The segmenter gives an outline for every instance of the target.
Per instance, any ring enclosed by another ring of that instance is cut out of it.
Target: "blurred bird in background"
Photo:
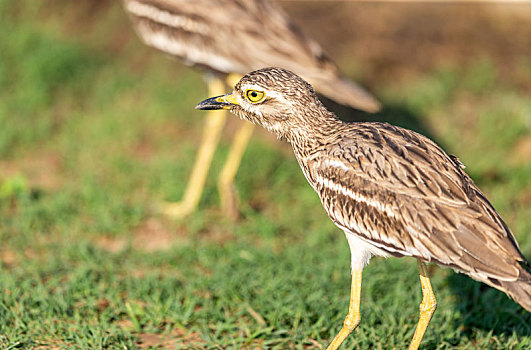
[[[217,96],[224,92],[225,84],[232,86],[248,71],[270,66],[284,67],[300,75],[312,84],[318,92],[338,103],[367,112],[377,112],[380,107],[378,101],[358,85],[342,76],[336,66],[317,43],[306,36],[277,4],[268,0],[124,0],[124,6],[129,15],[140,38],[148,45],[180,59],[186,64],[202,68],[207,74],[209,93]],[[197,208],[207,175],[226,117],[226,113],[213,112],[208,114],[200,148],[182,200],[176,203],[168,203],[163,206],[163,212],[172,218],[182,218],[191,213]],[[253,124],[244,122],[235,136],[225,164],[218,177],[218,188],[223,212],[233,218],[237,217],[237,204],[233,182],[245,149],[253,130]]]

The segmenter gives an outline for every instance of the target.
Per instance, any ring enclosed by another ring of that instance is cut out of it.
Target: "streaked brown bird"
[[[420,306],[420,318],[410,348],[417,349],[436,308],[436,302],[425,264],[432,261],[454,269],[504,292],[527,310],[531,312],[531,276],[521,265],[526,262],[511,231],[469,176],[463,171],[464,167],[456,157],[447,154],[431,140],[412,131],[384,123],[370,122],[347,123],[338,119],[321,104],[310,84],[290,71],[276,68],[266,68],[249,73],[237,83],[232,93],[207,99],[196,106],[199,110],[227,109],[241,118],[262,126],[290,143],[306,178],[317,193],[330,218],[346,235],[351,253],[352,284],[349,311],[342,328],[327,349],[337,349],[345,339],[360,323],[360,298],[362,271],[372,256],[411,256],[417,259],[423,296]]]
[[[339,103],[372,113],[379,109],[379,103],[369,94],[353,82],[342,77],[334,64],[324,53],[318,44],[304,35],[279,6],[268,0],[124,0],[125,9],[130,15],[137,32],[144,43],[180,59],[187,63],[204,69],[210,74],[209,91],[212,95],[224,93],[224,82],[232,86],[248,71],[268,66],[284,67],[298,73],[313,84],[319,92]],[[183,217],[194,211],[198,204],[214,152],[227,114],[213,113],[208,116],[201,146],[182,201],[165,206],[165,212],[172,217]],[[223,210],[232,216],[236,214],[235,197],[232,190],[232,184],[253,128],[252,124],[244,123],[236,135],[226,162],[218,178],[218,187]]]

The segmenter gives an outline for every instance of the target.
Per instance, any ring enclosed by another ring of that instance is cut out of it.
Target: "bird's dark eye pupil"
[[[254,92],[251,92],[251,96],[253,97],[257,97],[257,95],[258,95],[256,91],[252,91]]]

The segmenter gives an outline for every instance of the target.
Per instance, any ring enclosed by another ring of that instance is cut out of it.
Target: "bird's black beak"
[[[230,110],[235,106],[240,105],[239,104],[232,94],[223,95],[214,97],[205,100],[196,105],[194,109],[203,110],[216,110],[223,109]]]

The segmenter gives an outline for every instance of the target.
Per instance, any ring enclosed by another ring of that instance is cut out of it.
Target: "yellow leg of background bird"
[[[233,219],[236,219],[238,215],[237,204],[237,198],[234,186],[233,187],[235,177],[245,150],[252,134],[254,127],[255,126],[251,123],[244,121],[242,125],[234,137],[228,157],[218,178],[218,189],[223,213]],[[227,76],[225,80],[229,87],[233,88],[241,78],[243,76],[233,73]]]
[[[343,327],[340,331],[335,337],[326,350],[334,350],[338,349],[343,342],[352,332],[359,324],[361,319],[360,308],[361,289],[362,277],[362,270],[355,270],[352,272],[351,293],[349,307],[349,311],[344,321]]]
[[[218,189],[220,197],[222,209],[225,214],[233,219],[236,219],[238,214],[237,203],[237,198],[233,184],[238,169],[245,150],[254,129],[254,125],[250,122],[244,121],[234,138],[231,147],[228,157],[218,179]]]
[[[235,86],[243,76],[239,74],[235,73],[231,73],[226,76],[225,81],[228,85],[230,89],[233,89]]]
[[[431,285],[427,270],[426,264],[420,260],[417,260],[423,296],[420,306],[420,314],[419,321],[416,328],[413,339],[408,350],[415,350],[419,348],[422,338],[437,307],[437,302],[434,294]]]
[[[184,217],[190,214],[196,209],[200,199],[211,163],[214,154],[218,143],[220,135],[226,120],[227,112],[223,111],[209,111],[206,117],[206,124],[204,128],[201,145],[182,200],[176,203],[169,203],[165,204],[162,210],[167,215],[176,219]],[[208,83],[209,96],[215,96],[223,94],[226,90],[222,80],[214,79]]]

